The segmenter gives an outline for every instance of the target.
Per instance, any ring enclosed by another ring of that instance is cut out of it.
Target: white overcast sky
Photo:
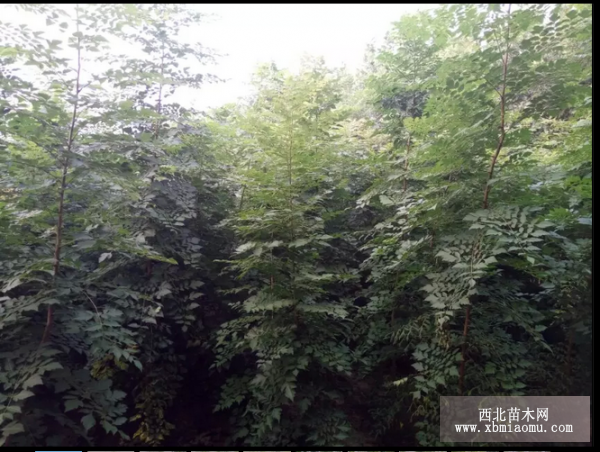
[[[232,102],[251,93],[250,79],[259,64],[273,62],[281,69],[297,70],[303,55],[323,56],[328,66],[345,66],[352,72],[362,65],[368,43],[381,44],[385,35],[402,15],[436,7],[436,4],[193,4],[188,6],[211,16],[203,22],[180,33],[185,41],[198,41],[222,55],[214,66],[206,68],[206,72],[210,72],[227,81],[208,85],[199,90],[182,90],[175,94],[175,100],[186,106],[202,110]],[[3,20],[27,24],[37,28],[34,23],[43,19],[18,12],[13,8],[0,5]],[[75,5],[59,5],[66,9]]]
[[[193,96],[196,108],[215,107],[234,100],[250,92],[249,81],[258,64],[274,61],[278,67],[295,70],[304,54],[324,57],[329,66],[345,65],[349,70],[355,70],[361,66],[366,48],[370,42],[381,43],[387,31],[391,30],[391,23],[397,21],[404,14],[435,7],[431,4],[199,4],[193,6],[200,11],[215,15],[209,20],[190,31],[199,38],[203,44],[227,55],[219,58],[217,66],[211,67],[212,73],[228,80],[224,83],[208,85],[194,94],[186,93],[186,97]]]

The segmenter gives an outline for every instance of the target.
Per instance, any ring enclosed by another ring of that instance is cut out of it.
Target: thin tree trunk
[[[242,188],[240,203],[238,209],[240,211],[242,210],[244,201],[245,193],[246,189],[246,185],[245,184]]]
[[[499,94],[500,98],[500,108],[501,112],[500,131],[497,147],[492,157],[488,173],[486,185],[484,189],[483,204],[483,209],[488,209],[489,205],[489,194],[491,190],[490,180],[492,180],[496,163],[503,146],[506,134],[505,118],[506,108],[506,98],[507,76],[508,62],[510,47],[510,26],[511,4],[509,4],[508,9],[506,48],[503,58],[502,89]],[[461,355],[461,362],[459,376],[459,394],[463,395],[465,374],[467,345],[468,345],[468,335],[471,313],[471,305],[467,305],[465,312],[465,317],[463,329],[463,341]]]
[[[395,356],[393,359],[392,357],[392,370],[391,368],[392,378],[394,378],[394,380],[397,373],[397,361]],[[392,329],[395,323],[395,305],[392,309],[390,325]]]
[[[293,116],[290,122],[288,156],[288,183],[289,191],[288,196],[289,196],[290,222],[290,233],[291,241],[295,241],[295,226],[293,206],[293,142]],[[295,272],[295,263],[292,258],[292,266],[290,278],[290,286],[292,294],[292,299],[295,300],[295,290],[294,286]],[[299,301],[295,301],[294,308],[294,317],[295,323],[298,323],[299,317],[296,307]]]
[[[409,165],[409,157],[411,142],[411,137],[409,133],[406,146],[405,167],[404,166],[405,172],[403,186],[403,192],[406,192],[407,188],[407,173]]]
[[[463,396],[464,382],[464,378],[466,362],[465,356],[466,356],[467,341],[470,318],[470,306],[467,306],[466,311],[465,319],[463,329],[463,336],[462,353],[461,351],[462,356],[460,368],[459,389],[459,394]]]
[[[499,93],[500,99],[501,116],[500,133],[498,143],[490,164],[487,181],[484,191],[483,208],[488,209],[488,200],[491,189],[489,182],[493,178],[494,170],[497,160],[503,146],[506,134],[505,121],[506,99],[507,74],[510,45],[510,23],[508,23],[506,50],[503,59],[502,91]],[[508,20],[510,21],[511,6],[509,3],[508,12]]]
[[[163,39],[161,49],[161,60],[160,64],[161,78],[159,85],[158,98],[157,100],[156,111],[159,116],[156,121],[154,135],[154,139],[157,140],[159,136],[161,120],[160,116],[162,112],[162,102],[163,82],[164,72],[165,44]],[[149,260],[146,264],[146,275],[148,278],[152,276],[153,270],[153,261]],[[155,180],[154,174],[150,178],[150,188]]]
[[[292,242],[295,237],[295,233],[294,229],[295,227],[294,223],[293,208],[293,191],[292,187],[293,181],[292,176],[293,154],[293,123],[290,124],[290,139],[288,151],[288,173],[289,203],[291,223],[291,228],[290,230]]]
[[[164,65],[165,51],[164,49],[165,45],[163,40],[161,51],[161,69],[160,67],[161,74],[161,78],[159,86],[158,97],[156,111],[159,116],[157,119],[155,126],[155,139],[157,139],[159,135],[161,119],[160,116],[162,112],[162,97],[163,87],[164,69]]]
[[[56,229],[56,240],[54,253],[53,274],[53,284],[56,285],[56,281],[60,268],[61,250],[64,220],[64,202],[67,178],[69,166],[69,159],[73,146],[75,138],[75,129],[78,111],[79,95],[81,90],[80,86],[81,70],[81,36],[79,33],[79,7],[77,4],[76,9],[77,52],[76,83],[74,93],[74,102],[70,128],[66,151],[62,157],[62,174],[59,192],[59,202],[58,219]],[[41,342],[42,345],[49,340],[53,323],[53,306],[48,306],[46,323]]]
[[[568,334],[568,344],[567,348],[566,365],[566,370],[565,372],[567,377],[567,381],[569,385],[569,389],[570,391],[570,386],[571,366],[572,368],[571,359],[573,346],[574,334],[572,330],[570,330]]]

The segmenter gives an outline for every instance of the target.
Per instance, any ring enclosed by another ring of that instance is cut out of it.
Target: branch
[[[488,209],[488,200],[491,189],[489,182],[493,177],[494,169],[499,155],[503,146],[506,134],[505,120],[506,112],[506,94],[507,76],[508,62],[510,47],[510,23],[508,21],[507,38],[507,42],[505,54],[503,58],[503,68],[502,91],[500,95],[501,103],[500,101],[501,113],[500,135],[496,150],[492,158],[488,174],[488,178],[484,192],[483,208]],[[508,19],[510,20],[511,5],[509,3],[508,14]]]
[[[158,97],[156,111],[159,116],[157,119],[155,131],[155,139],[157,139],[159,134],[161,121],[160,116],[162,112],[162,97],[164,78],[164,70],[165,48],[164,36],[161,42],[161,50],[160,73],[161,77],[159,87]]]
[[[92,84],[92,81],[90,81],[90,82],[84,85],[77,89],[77,93],[79,94],[82,90],[86,88]]]
[[[409,157],[411,142],[411,138],[410,133],[409,133],[406,146],[405,166],[404,168],[405,172],[403,186],[403,192],[406,192],[407,188],[407,173],[409,165]]]
[[[505,120],[506,106],[506,94],[507,76],[508,62],[510,47],[510,28],[511,4],[509,4],[507,15],[507,24],[506,47],[505,53],[502,60],[503,64],[502,86],[502,90],[500,94],[500,102],[501,116],[500,133],[497,146],[492,158],[488,172],[488,178],[484,190],[483,209],[487,209],[489,205],[488,200],[491,189],[489,182],[493,178],[494,170],[497,160],[503,146],[506,134]],[[463,341],[461,355],[461,361],[459,377],[459,395],[463,394],[465,371],[468,334],[471,310],[471,304],[466,307],[464,326],[463,329]]]
[[[490,87],[496,91],[499,96],[501,101],[502,101],[502,94],[500,90],[486,78],[483,78],[483,79]]]
[[[77,42],[77,71],[75,91],[75,98],[66,152],[63,156],[62,167],[62,175],[59,196],[59,203],[58,220],[56,228],[56,241],[54,253],[53,276],[53,284],[56,285],[56,281],[60,267],[61,248],[64,219],[64,201],[66,186],[66,182],[69,166],[69,157],[71,153],[76,134],[75,129],[78,111],[79,95],[82,88],[80,87],[81,67],[81,36],[79,32],[79,5],[76,5],[76,20]],[[46,324],[40,345],[44,344],[49,338],[53,322],[53,307],[48,305]]]

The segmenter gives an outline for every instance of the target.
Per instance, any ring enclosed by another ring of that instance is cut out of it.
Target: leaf
[[[96,244],[96,240],[92,240],[84,240],[77,242],[77,248],[80,249],[87,249],[91,248]]]
[[[42,385],[43,383],[42,379],[40,375],[34,375],[30,377],[23,383],[23,388],[25,389],[38,385]]]
[[[281,412],[281,408],[274,408],[271,413],[271,415],[275,420],[280,421]]]
[[[439,251],[436,255],[436,257],[441,257],[444,261],[449,262],[455,262],[457,259],[453,256],[447,252],[442,250],[443,251]]]
[[[578,218],[578,221],[580,224],[587,225],[591,226],[592,224],[592,218],[590,217],[581,217],[583,218]]]
[[[102,426],[107,433],[116,433],[118,429],[112,424],[108,422],[103,420],[101,423]]]
[[[535,225],[539,228],[545,228],[554,226],[554,223],[545,220]]]
[[[279,240],[275,240],[275,241],[266,244],[267,249],[268,248],[275,248],[280,246],[283,245],[283,242]]]
[[[1,292],[7,292],[17,287],[23,283],[18,277],[16,277],[10,280],[2,287]]]
[[[57,393],[61,393],[67,390],[71,387],[69,383],[63,380],[59,380],[56,384],[54,388],[54,392]]]
[[[172,291],[168,288],[162,288],[155,292],[154,297],[157,297],[155,298],[160,299],[172,293]]]
[[[89,413],[81,419],[81,422],[84,427],[86,432],[90,430],[91,428],[95,426],[96,422],[96,420],[92,413]]]
[[[408,377],[406,377],[399,380],[394,381],[391,383],[395,386],[400,386],[406,384],[408,381]]]
[[[99,258],[98,262],[100,263],[107,259],[111,258],[112,257],[112,253],[108,252],[110,253],[102,253]]]
[[[131,100],[125,100],[127,101],[120,102],[119,107],[126,110],[130,109],[134,106],[134,102]]]
[[[255,247],[257,243],[253,242],[248,242],[246,243],[241,245],[236,248],[236,253],[239,254],[240,254],[249,250]]]
[[[311,241],[308,239],[302,238],[304,239],[298,239],[294,241],[289,244],[290,247],[300,247],[305,245],[309,243]]]
[[[592,123],[592,121],[587,119],[582,119],[580,120],[571,127],[574,128],[578,128],[587,127],[591,127]]]
[[[284,393],[287,398],[292,401],[294,400],[294,394],[292,390],[291,386],[286,384],[285,386]]]
[[[379,198],[380,201],[382,205],[386,206],[393,205],[394,203],[388,196],[384,195],[380,195]]]
[[[26,399],[35,395],[34,393],[28,390],[24,390],[22,391],[14,396],[13,395],[13,400],[19,401],[17,400],[22,400]]]
[[[4,434],[4,438],[6,441],[6,437],[20,433],[22,433],[25,431],[24,428],[23,424],[22,424],[18,422],[14,422],[7,425],[3,425],[2,430],[3,436]]]
[[[69,399],[65,401],[65,410],[63,411],[67,412],[83,406],[83,404],[81,400],[77,399]]]
[[[541,230],[536,230],[531,233],[531,235],[534,237],[539,237],[548,235],[549,233],[545,231]]]
[[[116,426],[123,425],[127,420],[127,418],[125,417],[119,417],[113,421],[114,425],[118,425]]]
[[[54,362],[49,363],[44,366],[44,370],[47,372],[51,370],[58,370],[63,368],[62,364],[58,362],[54,361]]]

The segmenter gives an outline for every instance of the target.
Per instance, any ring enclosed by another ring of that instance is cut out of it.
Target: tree
[[[332,446],[403,444],[439,446],[439,397],[458,395],[591,395],[591,87],[591,5],[449,5],[398,20],[381,48],[368,48],[365,68],[356,75],[328,67],[323,59],[307,58],[297,74],[266,64],[255,73],[255,95],[204,114],[173,102],[176,90],[197,88],[217,79],[204,72],[213,52],[181,38],[179,31],[203,20],[193,8],[177,5],[11,5],[46,22],[46,31],[0,21],[0,445],[162,445],[166,444]]]
[[[31,442],[64,443],[66,436],[89,442],[97,424],[108,433],[128,437],[119,427],[127,422],[125,394],[111,382],[121,372],[155,374],[159,365],[169,385],[161,393],[145,390],[143,378],[135,401],[143,419],[136,436],[149,445],[164,438],[171,428],[162,411],[176,396],[182,361],[181,355],[159,356],[174,345],[176,334],[199,336],[198,288],[204,284],[202,276],[211,272],[202,253],[202,228],[191,231],[192,222],[201,221],[206,231],[219,222],[221,196],[212,179],[219,168],[203,153],[202,131],[191,113],[165,101],[177,86],[197,86],[202,79],[180,63],[187,56],[206,56],[168,36],[167,31],[191,24],[198,19],[178,6],[76,5],[72,13],[44,5],[26,8],[46,16],[48,23],[66,36],[65,40],[44,41],[43,34],[24,27],[12,34],[4,23],[3,37],[15,37],[3,47],[3,109],[10,111],[3,116],[1,133],[3,152],[3,241],[0,279],[3,285],[2,362],[3,442],[11,436],[11,445]],[[132,59],[112,54],[108,39],[143,44],[147,59]],[[40,70],[28,80],[16,77],[9,64],[30,64]],[[74,59],[61,57],[63,41],[71,48]],[[188,272],[188,278],[170,276],[179,267]],[[220,246],[213,236],[208,251]],[[158,51],[162,57],[157,61],[152,55]]]

